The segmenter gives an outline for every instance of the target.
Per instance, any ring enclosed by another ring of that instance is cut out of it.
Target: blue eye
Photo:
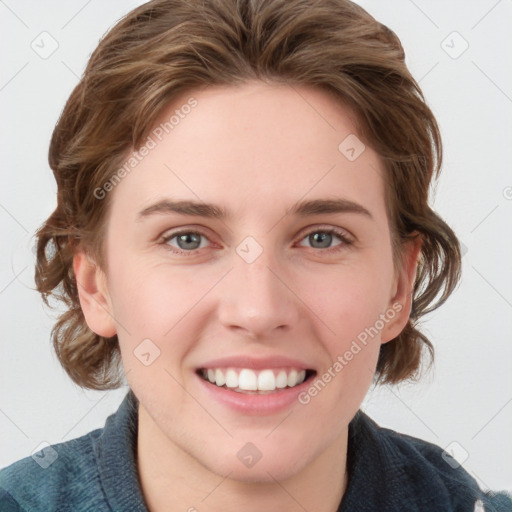
[[[199,232],[195,231],[180,231],[182,232],[173,233],[167,236],[163,239],[164,243],[168,244],[171,240],[176,239],[177,246],[178,251],[172,251],[180,254],[185,253],[189,253],[197,250],[201,248],[201,237],[207,238],[206,236]]]
[[[314,248],[321,249],[338,250],[334,248],[341,246],[350,245],[351,241],[347,238],[345,234],[337,230],[330,228],[332,229],[316,230],[312,231],[307,235],[303,239],[303,240],[307,239],[310,244],[320,244],[320,247],[312,247]],[[338,238],[341,242],[333,247],[331,245],[333,238]]]
[[[318,249],[322,252],[333,252],[340,251],[353,243],[348,237],[346,232],[332,228],[316,229],[301,237],[299,241],[308,240],[313,249]],[[190,230],[183,230],[181,231],[173,232],[162,238],[162,242],[172,253],[180,255],[193,255],[199,250],[206,246],[202,243],[202,239],[209,240],[205,234],[198,231]],[[340,242],[332,246],[333,241],[337,238]],[[176,239],[175,244],[170,242]],[[304,245],[299,246],[304,247]]]

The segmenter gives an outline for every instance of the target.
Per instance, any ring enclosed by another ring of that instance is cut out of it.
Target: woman
[[[415,376],[433,346],[416,325],[421,316],[446,301],[460,276],[460,248],[455,234],[428,205],[428,189],[441,167],[441,143],[437,123],[406,66],[398,37],[352,2],[338,0],[288,2],[219,0],[207,3],[161,0],[147,3],[128,14],[101,41],[67,104],[52,137],[49,160],[58,184],[58,207],[38,232],[36,283],[44,299],[59,295],[67,306],[52,334],[60,361],[75,383],[90,389],[116,388],[124,374],[131,390],[104,428],[51,448],[59,457],[44,470],[29,457],[0,472],[1,503],[6,510],[236,510],[510,510],[509,498],[481,491],[474,479],[435,445],[379,427],[358,408],[373,381],[393,384]]]

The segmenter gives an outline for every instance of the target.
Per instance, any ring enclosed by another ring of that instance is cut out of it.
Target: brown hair
[[[107,33],[93,53],[81,79],[68,100],[52,136],[48,158],[58,185],[57,208],[38,231],[35,283],[47,306],[50,295],[63,302],[66,308],[52,330],[53,343],[61,364],[78,385],[95,389],[115,388],[121,381],[118,339],[99,336],[88,328],[81,309],[72,264],[74,253],[80,245],[104,268],[103,240],[110,195],[100,199],[92,192],[105,184],[123,164],[129,151],[140,148],[161,111],[178,95],[208,85],[236,85],[252,79],[317,86],[353,109],[357,116],[360,137],[381,155],[386,168],[386,192],[396,263],[402,243],[414,235],[422,237],[422,247],[413,294],[411,318],[399,337],[381,346],[376,375],[381,383],[394,383],[419,376],[423,347],[433,361],[433,346],[417,326],[418,319],[444,302],[456,286],[460,275],[460,250],[456,235],[428,205],[429,186],[441,167],[441,141],[437,123],[418,86],[405,65],[403,48],[395,34],[360,7],[347,0],[153,0],[132,11]]]

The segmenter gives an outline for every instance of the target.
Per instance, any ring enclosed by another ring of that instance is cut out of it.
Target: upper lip
[[[265,357],[256,358],[251,356],[238,355],[240,356],[234,356],[224,357],[208,361],[203,364],[198,368],[205,368],[203,369],[214,368],[226,368],[233,367],[244,368],[257,370],[290,367],[302,370],[314,369],[311,366],[301,361],[296,359],[278,355]]]

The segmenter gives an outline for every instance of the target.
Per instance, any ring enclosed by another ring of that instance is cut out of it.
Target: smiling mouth
[[[298,386],[316,375],[316,370],[309,370],[289,368],[275,369],[265,369],[257,371],[245,368],[199,368],[196,373],[204,380],[218,387],[241,393],[252,394],[266,394],[279,392]]]

